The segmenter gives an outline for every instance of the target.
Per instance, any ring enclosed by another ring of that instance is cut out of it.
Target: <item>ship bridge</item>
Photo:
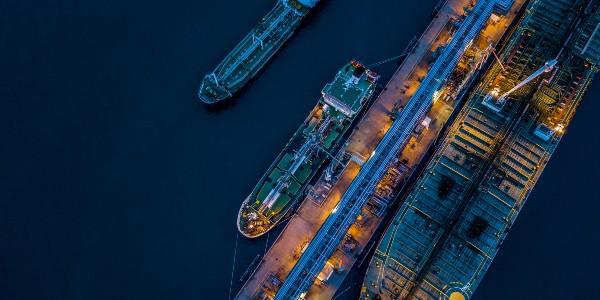
[[[324,266],[326,261],[333,253],[350,226],[354,222],[390,163],[407,142],[413,129],[431,107],[434,93],[440,88],[454,69],[465,50],[485,25],[493,12],[501,13],[506,11],[512,4],[512,0],[479,0],[466,17],[452,39],[438,58],[419,88],[394,122],[376,149],[373,155],[365,164],[344,195],[337,206],[310,243],[276,294],[275,299],[297,299],[303,296],[315,280],[315,276],[319,273]]]

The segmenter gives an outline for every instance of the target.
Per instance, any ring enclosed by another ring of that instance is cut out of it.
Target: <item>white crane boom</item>
[[[556,59],[552,59],[544,64],[544,66],[543,66],[524,80],[522,81],[510,90],[502,95],[499,99],[499,102],[503,102],[506,98],[514,92],[530,82],[541,75],[545,73],[551,72],[555,67],[558,62],[558,60]]]

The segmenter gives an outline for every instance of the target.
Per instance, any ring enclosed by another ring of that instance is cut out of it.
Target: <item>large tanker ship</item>
[[[215,69],[212,73],[206,75],[201,84],[198,94],[200,100],[208,104],[212,104],[231,97],[245,85],[258,72],[292,35],[302,20],[320,0],[278,0],[277,4],[225,58]]]
[[[352,124],[354,119],[364,108],[369,99],[374,93],[379,76],[356,61],[351,61],[340,70],[333,81],[325,86],[316,106],[273,163],[241,206],[238,217],[237,223],[240,233],[249,238],[253,238],[263,235],[279,222],[301,197],[305,188],[329,156],[336,152],[340,145],[344,135]]]
[[[596,33],[600,25],[600,0],[533,0],[529,5],[524,16],[505,47],[498,55],[498,62],[490,68],[439,146],[422,174],[408,194],[383,236],[370,263],[363,285],[361,299],[440,299],[461,300],[470,299],[492,263],[536,183],[560,142],[578,106],[598,69],[600,58],[600,37]],[[512,283],[505,283],[508,290]]]

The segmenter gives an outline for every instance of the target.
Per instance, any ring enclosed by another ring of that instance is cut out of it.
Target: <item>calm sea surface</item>
[[[227,299],[236,237],[235,220],[239,205],[315,103],[324,84],[352,57],[369,64],[398,54],[414,35],[419,35],[427,25],[436,0],[413,1],[403,0],[326,0],[253,83],[230,105],[218,110],[204,108],[195,97],[199,82],[273,5],[275,1],[222,0],[137,1],[97,0],[28,1],[2,0],[0,10],[0,299]],[[600,175],[598,119],[600,84],[594,85],[565,137],[477,293],[475,299],[589,299],[600,292],[596,279],[600,265],[598,256],[600,195],[597,187]],[[251,241],[239,238],[232,290],[234,294],[241,285],[239,278],[253,258],[264,251],[267,238]],[[352,288],[339,299],[355,299],[361,274],[353,274],[345,285]],[[396,66],[392,63],[377,69],[388,79]]]

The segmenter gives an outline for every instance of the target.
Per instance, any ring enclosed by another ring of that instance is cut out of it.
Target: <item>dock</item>
[[[330,186],[324,198],[317,201],[312,197],[307,197],[265,256],[256,270],[250,277],[237,295],[237,299],[258,299],[262,297],[273,298],[288,276],[295,264],[303,255],[319,230],[331,214],[336,211],[343,195],[362,169],[365,162],[373,156],[373,152],[390,128],[402,109],[419,88],[420,81],[435,60],[432,54],[447,43],[454,29],[453,22],[463,17],[464,7],[469,5],[468,1],[455,1],[446,2],[407,56],[353,133],[345,150],[353,159],[348,160],[337,181],[328,183],[323,176],[314,186]],[[326,272],[327,280],[321,280],[306,290],[311,299],[331,299],[380,224],[388,206],[395,195],[382,193],[377,201],[371,201],[360,207],[361,220],[350,226],[344,234],[332,248],[341,249],[332,255],[328,265],[335,272]],[[413,134],[411,127],[407,144],[403,151],[394,157],[394,171],[385,170],[387,180],[382,184],[388,184],[392,190],[400,187],[421,161],[427,151],[435,142],[439,133],[458,103],[454,101],[457,95],[446,92],[437,95],[440,99],[424,110],[423,116],[430,120],[419,134]],[[515,15],[515,8],[486,29],[476,44],[485,55],[481,55],[477,58],[480,62],[487,59],[488,45],[496,43],[503,34]]]

